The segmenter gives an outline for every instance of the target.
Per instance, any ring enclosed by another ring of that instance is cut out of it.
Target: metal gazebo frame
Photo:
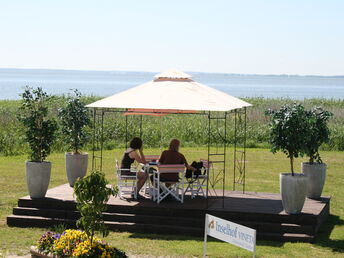
[[[244,108],[223,112],[210,112],[212,111],[193,113],[164,113],[154,112],[158,115],[166,115],[173,114],[184,115],[188,114],[197,115],[205,115],[208,119],[208,124],[207,157],[212,171],[210,174],[208,169],[207,192],[207,196],[218,195],[215,189],[218,183],[222,181],[222,192],[223,206],[224,204],[226,181],[226,173],[227,149],[230,142],[227,133],[228,120],[230,115],[234,116],[234,138],[232,142],[233,146],[233,190],[236,190],[237,186],[238,185],[242,187],[242,192],[245,193],[246,175],[246,140],[247,108],[243,107]],[[103,154],[104,132],[104,115],[107,113],[126,113],[130,110],[128,109],[93,108],[93,114],[92,169],[102,171],[103,167]],[[125,137],[126,147],[128,140],[128,114],[124,117],[126,122]],[[143,115],[149,115],[142,112],[140,119],[139,132],[141,138],[142,136],[142,129]],[[219,124],[221,120],[224,125],[224,129],[222,133]],[[220,171],[215,174],[215,167]],[[99,151],[99,155],[95,155],[97,151]],[[100,130],[97,129],[100,125]],[[215,139],[221,139],[219,141]]]

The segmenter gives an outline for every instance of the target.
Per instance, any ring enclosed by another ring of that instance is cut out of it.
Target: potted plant
[[[107,208],[107,203],[111,196],[117,196],[118,189],[108,185],[108,181],[106,179],[104,174],[98,171],[92,171],[88,176],[76,182],[74,188],[74,193],[76,197],[77,205],[77,209],[79,210],[81,217],[77,222],[77,226],[83,229],[89,238],[92,245],[95,236],[95,232],[99,231],[104,237],[108,235],[108,231],[105,224],[103,216],[103,212],[105,212]]]
[[[57,257],[103,257],[124,258],[128,257],[126,253],[108,244],[94,234],[98,231],[104,237],[108,235],[108,231],[104,219],[103,213],[107,208],[107,202],[111,196],[117,196],[118,189],[109,186],[104,174],[97,171],[92,171],[89,175],[75,182],[74,193],[76,195],[77,207],[81,216],[76,225],[84,230],[68,229],[60,233],[48,232],[44,233],[40,238],[36,246],[31,246],[30,253],[34,256],[50,258]]]
[[[22,98],[22,103],[20,109],[20,114],[18,118],[25,127],[25,135],[30,147],[30,160],[26,162],[26,175],[29,194],[31,198],[44,198],[49,184],[51,172],[51,162],[45,160],[50,153],[52,145],[55,139],[55,133],[57,129],[57,124],[55,120],[48,118],[48,109],[47,104],[50,97],[40,88],[34,89],[30,87],[26,87],[23,94],[21,94]]]
[[[270,137],[271,151],[275,153],[280,150],[289,158],[291,173],[280,173],[280,190],[282,199],[282,203],[285,211],[290,214],[296,214],[301,212],[305,201],[307,186],[307,179],[305,175],[294,172],[294,158],[296,158],[303,155],[305,141],[305,137],[307,137],[307,127],[306,112],[303,106],[299,104],[294,104],[290,106],[286,105],[277,110],[269,110],[265,113],[270,116]]]
[[[301,167],[302,167],[302,171],[307,177],[308,182],[307,193],[307,197],[310,198],[316,199],[320,197],[322,192],[326,177],[326,169],[327,167],[325,163],[323,163],[319,153],[319,147],[324,143],[329,142],[329,137],[330,131],[328,127],[328,121],[333,114],[325,110],[324,111],[321,107],[317,107],[312,110],[308,112],[308,119],[307,119],[309,131],[309,137],[306,138],[305,149],[305,153],[309,158],[309,162],[302,162]]]
[[[88,111],[85,105],[82,101],[80,92],[77,90],[74,91],[75,95],[73,96],[69,95],[67,99],[67,103],[64,108],[59,109],[59,117],[61,122],[62,128],[62,132],[65,137],[66,143],[69,145],[68,148],[72,152],[66,152],[65,156],[65,160],[67,176],[70,186],[73,186],[77,178],[82,178],[86,175],[88,164],[88,153],[81,152],[81,149],[84,145],[87,139],[87,134],[84,128],[90,124],[90,119],[88,115]]]

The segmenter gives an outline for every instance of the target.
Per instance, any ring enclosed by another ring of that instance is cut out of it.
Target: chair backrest
[[[186,167],[185,166],[184,164],[160,164],[159,163],[158,168],[159,173],[177,173],[184,172]]]
[[[157,163],[158,159],[159,161],[160,155],[145,155],[145,159],[147,162],[156,161]]]
[[[120,168],[118,160],[116,160],[116,169],[118,176],[122,176],[122,172],[131,172],[134,174],[131,176],[135,176],[135,174],[137,171],[135,168],[125,169]],[[126,174],[125,176],[127,177],[128,175]]]

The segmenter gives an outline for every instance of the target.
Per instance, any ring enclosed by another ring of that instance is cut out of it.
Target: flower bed
[[[125,253],[109,245],[105,242],[100,239],[95,237],[92,241],[86,234],[86,233],[80,230],[73,230],[69,229],[60,234],[56,234],[52,232],[47,232],[42,235],[39,240],[36,249],[37,250],[31,249],[31,254],[42,257],[108,257],[114,257],[118,258],[127,257]]]

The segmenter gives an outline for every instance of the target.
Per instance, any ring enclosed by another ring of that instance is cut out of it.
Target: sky
[[[0,68],[34,68],[92,70],[157,71],[174,68],[186,71],[255,74],[279,74],[344,75],[344,0],[250,0],[233,1],[229,0],[100,0],[55,0],[0,0]]]

